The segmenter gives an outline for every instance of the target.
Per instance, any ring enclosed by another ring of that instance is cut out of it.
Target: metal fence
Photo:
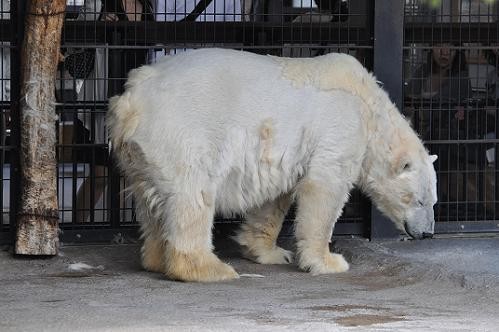
[[[1,111],[0,124],[0,166],[2,166],[2,171],[0,181],[1,184],[0,199],[3,205],[2,212],[0,215],[0,243],[7,242],[11,240],[13,233],[13,228],[9,222],[13,216],[13,202],[10,195],[15,192],[13,177],[11,173],[12,165],[12,156],[16,154],[16,145],[12,138],[12,131],[13,123],[11,115],[11,102],[16,96],[16,92],[11,90],[12,85],[18,83],[17,78],[11,79],[11,68],[16,65],[15,54],[15,46],[12,42],[12,30],[15,29],[11,26],[16,24],[16,20],[11,17],[11,9],[15,9],[15,5],[11,7],[9,1],[2,0],[0,4],[0,87],[0,107]]]
[[[496,230],[496,176],[495,159],[497,94],[490,92],[487,79],[489,72],[481,66],[490,60],[490,70],[498,68],[497,55],[493,57],[498,47],[497,4],[493,1],[456,0],[452,1],[407,0],[405,4],[405,30],[403,20],[392,20],[396,12],[376,11],[375,2],[356,0],[125,0],[68,0],[61,50],[65,60],[60,64],[57,76],[56,98],[58,145],[58,187],[62,240],[73,242],[108,240],[120,241],[136,228],[133,198],[122,191],[127,185],[110,156],[104,121],[108,97],[121,92],[128,71],[143,64],[154,62],[166,54],[171,55],[202,47],[223,47],[288,57],[310,57],[332,52],[349,53],[361,61],[368,69],[373,70],[376,55],[388,51],[375,48],[375,20],[395,22],[406,35],[403,47],[404,75],[396,76],[396,83],[405,89],[404,110],[426,142],[429,149],[440,154],[438,167],[440,203],[436,208],[440,231],[470,230]],[[3,207],[0,226],[0,240],[10,238],[15,212],[15,190],[20,185],[15,176],[16,164],[16,105],[14,96],[18,96],[19,82],[14,78],[19,60],[16,56],[22,34],[22,3],[2,0],[0,29],[2,72],[1,164],[3,171],[1,181]],[[470,85],[458,90],[458,100],[439,92],[428,98],[425,90],[429,83],[431,93],[436,84],[456,81],[460,87],[465,76],[464,72],[435,73],[431,60],[436,49],[448,50],[460,65],[466,60]],[[371,224],[371,208],[368,200],[354,191],[335,233],[369,235]],[[235,221],[218,218],[219,223]]]
[[[411,0],[406,3],[405,11],[406,33],[404,47],[405,90],[404,111],[411,119],[430,151],[439,155],[437,164],[439,204],[436,209],[437,228],[442,232],[475,231],[497,231],[499,212],[498,170],[496,161],[498,157],[497,136],[499,125],[498,110],[499,88],[499,72],[498,1],[433,1]]]

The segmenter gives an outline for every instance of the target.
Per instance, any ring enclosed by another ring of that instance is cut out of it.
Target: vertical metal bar
[[[77,193],[78,189],[78,169],[77,160],[76,156],[82,155],[80,154],[79,147],[75,145],[81,137],[78,137],[81,135],[77,129],[78,127],[78,111],[74,109],[72,111],[72,117],[73,129],[72,133],[71,142],[72,146],[70,148],[66,147],[62,148],[67,151],[69,149],[70,151],[72,168],[71,175],[72,184],[71,185],[71,205],[72,209],[71,213],[72,215],[71,220],[73,226],[78,223],[82,222],[82,220],[79,220],[78,215],[84,215],[84,211],[78,211],[79,206],[78,201]],[[66,206],[65,205],[64,196],[65,198],[65,191],[66,175],[64,171],[60,180],[62,183],[62,207]],[[83,193],[82,197],[85,197],[84,187],[82,187]],[[67,212],[63,211],[63,216]],[[83,178],[85,175],[85,169],[84,171]],[[83,183],[85,181],[85,177],[83,180]],[[84,202],[86,200],[83,198]],[[85,203],[84,206],[85,209]]]
[[[92,146],[87,149],[90,151],[85,151],[85,155],[88,155],[89,161],[89,165],[90,187],[90,194],[89,214],[89,220],[92,225],[95,221],[96,199],[96,192],[97,188],[96,185],[96,181],[100,181],[100,179],[96,179],[97,174],[96,169],[96,146]],[[94,109],[90,111],[90,141],[92,144],[96,144],[95,133],[96,129],[95,122],[96,121]],[[94,100],[95,100],[95,94],[93,96]]]
[[[19,131],[20,115],[19,109],[20,89],[20,56],[21,46],[24,35],[24,25],[25,1],[11,1],[11,11],[10,15],[11,25],[12,46],[10,55],[11,59],[11,71],[10,75],[11,91],[11,106],[10,110],[11,122],[11,141],[10,145],[14,147],[10,152],[10,191],[9,214],[10,238],[14,242],[16,231],[16,221],[18,200],[20,185],[19,152],[20,130]]]
[[[370,40],[374,42],[374,32],[375,34],[374,27],[375,18],[374,15],[374,9],[375,5],[372,1],[367,1],[366,6],[366,28],[367,28],[369,32],[369,36]],[[370,50],[366,52],[364,61],[364,65],[368,70],[373,71],[374,61],[374,49],[368,49]]]
[[[402,85],[403,73],[402,74],[403,63],[404,2],[396,0],[378,0],[375,2],[374,33],[374,72],[377,78],[383,82],[385,90],[389,93],[391,99],[400,110],[403,105],[402,100],[403,96]]]
[[[391,99],[400,110],[403,105],[403,92],[402,88],[403,76],[402,70],[403,66],[404,1],[398,0],[375,0],[374,17],[374,72],[377,78],[383,82],[385,90],[389,93]],[[400,235],[400,231],[396,229],[392,222],[384,216],[373,205],[371,213],[371,239],[380,238],[395,238]]]
[[[495,220],[499,220],[499,144],[494,143],[494,153],[493,174],[494,191],[492,200],[494,205],[492,218],[491,219]],[[492,104],[495,109],[494,115],[495,123],[494,127],[495,137],[496,138],[498,137],[499,125],[499,105],[498,103],[499,97],[496,93],[497,89],[495,90],[492,96],[493,100]],[[495,67],[499,69],[499,59],[497,56],[495,59]],[[496,4],[498,13],[497,14],[499,18],[499,4]],[[499,23],[496,28],[499,32]]]
[[[120,174],[115,161],[111,155],[109,165],[108,206],[110,224],[112,228],[119,227],[120,223]],[[115,50],[110,50],[109,53],[110,60],[109,61],[109,96],[112,96],[121,92],[123,81],[123,49],[117,49]],[[123,45],[119,31],[112,31],[112,45]]]
[[[120,183],[119,172],[115,161],[113,156],[111,155],[109,159],[108,196],[107,196],[108,204],[107,202],[108,215],[108,219],[112,228],[119,227],[120,223],[120,213],[119,209],[120,205]]]

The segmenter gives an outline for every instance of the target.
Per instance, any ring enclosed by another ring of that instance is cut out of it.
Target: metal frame
[[[403,98],[401,80],[402,75],[403,57],[404,7],[404,2],[399,0],[375,0],[374,21],[374,73],[390,96],[391,99],[401,110]],[[372,206],[371,219],[370,236],[372,239],[395,238],[399,237],[400,231],[396,229],[392,222],[380,212],[377,208]]]

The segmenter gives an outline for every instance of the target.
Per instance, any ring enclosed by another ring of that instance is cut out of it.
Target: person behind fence
[[[314,0],[321,12],[326,12],[332,14],[331,22],[337,22],[339,21],[344,22],[348,20],[349,14],[349,6],[348,1],[344,0]]]
[[[451,113],[449,126],[450,124],[456,130],[458,122],[464,120],[464,106],[471,95],[471,83],[469,78],[467,61],[463,51],[452,49],[450,45],[443,44],[432,47],[428,53],[426,60],[411,76],[406,85],[405,93],[407,97],[429,103],[438,103],[449,109]],[[430,121],[428,112],[422,112],[419,120],[422,125],[422,133],[424,139],[443,139],[450,138],[451,134],[443,123],[437,120],[444,118],[437,111],[433,111],[432,121],[434,125],[430,127]],[[434,128],[439,123],[440,127]],[[449,117],[446,113],[444,117]]]
[[[486,95],[487,103],[486,108],[488,117],[487,120],[487,130],[486,139],[495,139],[497,136],[496,120],[498,107],[497,106],[497,102],[499,99],[499,43],[494,43],[489,46],[493,47],[484,51],[484,55],[490,68],[487,72],[487,76],[485,85],[486,87]],[[487,157],[489,164],[493,164],[495,161],[495,148],[492,146],[490,150],[487,151]]]
[[[487,77],[486,83],[487,93],[487,98],[490,100],[499,100],[499,44],[494,44],[490,46],[494,47],[490,50],[486,50],[485,55],[488,63],[493,69],[488,72]]]
[[[464,52],[448,44],[440,44],[432,47],[427,54],[426,61],[416,69],[405,86],[405,93],[415,106],[422,105],[422,109],[415,112],[415,119],[420,129],[420,134],[424,140],[443,140],[466,139],[475,129],[477,124],[473,122],[474,118],[466,105],[472,96],[471,82],[469,77],[467,61]],[[442,200],[456,200],[455,180],[451,179],[451,188],[449,188],[449,180],[444,172],[463,168],[463,164],[467,164],[464,145],[459,148],[455,145],[443,144],[439,145],[429,144],[430,152],[439,155],[437,170],[441,171],[439,185],[442,190]]]
[[[65,66],[73,78],[77,80],[85,80],[82,90],[77,91],[77,100],[93,101],[106,100],[108,94],[113,95],[120,92],[128,71],[146,63],[147,57],[147,50],[109,50],[109,62],[113,57],[120,56],[122,65],[117,77],[113,77],[108,71],[105,48],[87,49],[69,52],[65,59]],[[146,0],[86,0],[81,10],[77,20],[126,21],[149,21],[154,19],[150,2]],[[107,152],[102,149],[96,149],[94,153],[94,178],[93,186],[91,177],[86,177],[77,192],[76,199],[77,222],[87,222],[93,208],[91,204],[96,205],[102,197],[106,186]],[[74,140],[92,144],[106,144],[105,125],[105,112],[97,112],[93,113],[79,110],[78,119],[83,125],[83,130],[75,131],[73,135],[82,136]],[[89,162],[89,156],[85,156],[82,161]],[[90,130],[94,131],[90,135]]]
[[[490,44],[491,49],[486,50],[484,54],[490,69],[487,74],[486,85],[486,96],[487,128],[486,139],[491,140],[495,139],[498,137],[496,121],[498,115],[499,91],[499,43]],[[495,194],[495,190],[497,182],[496,177],[497,164],[496,163],[496,154],[497,144],[487,144],[486,151],[486,156],[487,166],[484,173],[484,183],[485,191],[484,199],[487,212],[488,212],[495,217],[494,213],[498,210],[497,199]]]

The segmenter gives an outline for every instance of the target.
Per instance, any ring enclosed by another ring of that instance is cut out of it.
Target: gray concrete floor
[[[0,252],[0,331],[238,331],[452,331],[499,331],[499,237],[468,239],[438,239],[418,241],[370,242],[360,239],[338,239],[335,244],[335,250],[343,253],[352,265],[348,273],[315,277],[300,271],[294,266],[263,266],[238,258],[232,246],[222,244],[219,248],[222,257],[231,263],[240,273],[259,274],[262,278],[246,277],[235,281],[211,284],[199,284],[172,282],[158,274],[142,271],[139,261],[139,249],[137,245],[91,246],[62,247],[60,256],[49,259],[14,259],[7,250]],[[81,262],[94,266],[91,270],[69,271],[70,264]]]

